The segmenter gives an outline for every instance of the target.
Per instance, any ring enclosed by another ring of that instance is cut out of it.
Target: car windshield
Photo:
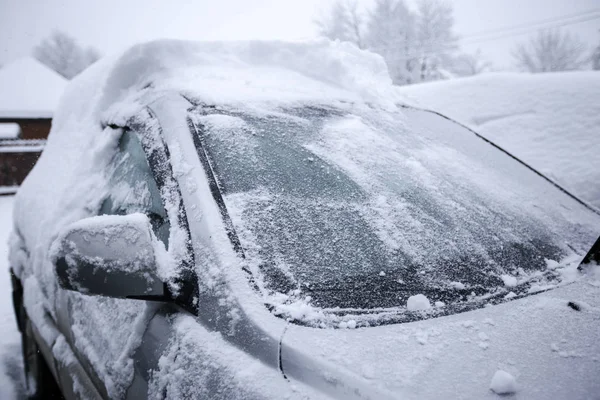
[[[509,295],[528,281],[527,290],[531,290],[531,282],[557,278],[547,266],[559,263],[572,250],[583,252],[592,236],[581,223],[566,220],[560,209],[573,206],[575,202],[521,164],[463,128],[434,114],[413,110],[387,112],[374,110],[344,111],[319,107],[302,107],[269,113],[219,109],[196,110],[193,119],[200,140],[196,142],[208,160],[250,269],[275,305],[300,299],[314,308],[336,310],[372,310],[406,306],[408,297],[421,294],[438,306],[464,303],[470,300]]]

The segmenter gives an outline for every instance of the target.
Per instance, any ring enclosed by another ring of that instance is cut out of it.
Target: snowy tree
[[[417,66],[415,61],[416,25],[415,16],[409,9],[403,0],[376,0],[375,5],[367,25],[368,30],[367,47],[371,50],[381,55],[385,60],[394,83],[399,84],[405,84],[414,82],[416,78],[415,73]]]
[[[584,56],[585,48],[579,39],[568,33],[564,33],[557,29],[540,30],[528,43],[520,43],[512,53],[518,67],[522,70],[534,73],[545,72],[564,71],[581,69],[584,65],[586,60]]]
[[[459,76],[471,76],[479,74],[488,70],[491,68],[491,63],[484,60],[480,50],[478,50],[473,54],[469,54],[465,53],[461,54],[454,58],[452,64],[451,71],[455,74]]]
[[[453,55],[457,48],[457,38],[453,33],[454,20],[452,15],[453,11],[449,3],[439,0],[418,0],[416,12],[411,11],[404,0],[375,0],[375,6],[367,25],[368,29],[367,44],[368,48],[384,57],[395,83],[400,85],[432,80],[447,76],[454,59]]]
[[[97,50],[91,47],[85,48],[80,46],[75,39],[62,31],[56,31],[34,48],[33,54],[36,59],[66,78],[71,79],[97,60],[99,59],[100,55]]]
[[[360,11],[356,0],[336,0],[331,7],[326,15],[316,21],[319,30],[319,34],[324,37],[334,40],[347,41],[352,42],[360,48],[364,48],[364,16]]]
[[[438,0],[420,0],[417,4],[417,22],[416,45],[419,68],[419,81],[427,81],[441,78],[444,74],[446,70],[450,69],[454,59],[453,54],[457,48],[457,38],[453,31],[454,22],[452,6],[448,3]]]
[[[401,85],[437,79],[447,76],[455,60],[454,54],[457,47],[457,39],[453,32],[453,10],[449,4],[441,0],[418,0],[416,10],[412,11],[408,6],[406,0],[375,0],[371,13],[366,17],[359,11],[356,0],[336,0],[325,17],[317,21],[320,35],[335,40],[349,41],[381,55],[385,60],[394,83]]]

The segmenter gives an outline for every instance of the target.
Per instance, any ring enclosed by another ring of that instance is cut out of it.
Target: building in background
[[[50,129],[53,112],[67,83],[64,78],[33,58],[24,58],[0,68],[0,194],[14,193],[34,165],[43,150]]]

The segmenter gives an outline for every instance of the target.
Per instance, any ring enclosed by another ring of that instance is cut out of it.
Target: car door
[[[113,399],[123,398],[133,378],[134,372],[132,357],[151,318],[155,311],[154,305],[145,301],[86,296],[79,293],[62,291],[66,302],[66,318],[68,322],[67,339],[81,364],[103,397]],[[153,176],[141,143],[134,131],[124,130],[116,153],[107,173],[108,181],[106,196],[103,200],[98,214],[124,215],[134,213],[145,213],[150,219],[156,236],[167,246],[170,226],[156,181]]]

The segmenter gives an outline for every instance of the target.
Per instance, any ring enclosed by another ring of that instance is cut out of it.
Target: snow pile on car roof
[[[593,71],[535,74],[499,73],[485,74],[474,77],[407,86],[397,89],[401,95],[415,100],[423,107],[433,109],[464,123],[540,171],[600,210],[600,144],[599,138],[600,115],[600,73]]]
[[[394,90],[384,61],[380,56],[361,50],[350,44],[326,41],[316,41],[291,43],[258,41],[240,42],[190,42],[170,40],[161,40],[132,47],[120,56],[113,65],[105,85],[102,102],[107,105],[145,88],[176,90],[203,102],[236,103],[243,104],[249,101],[276,101],[280,103],[299,101],[364,101],[392,108],[398,97]]]

